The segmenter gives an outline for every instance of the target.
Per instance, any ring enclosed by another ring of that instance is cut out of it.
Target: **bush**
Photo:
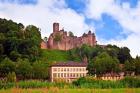
[[[123,80],[113,81],[98,80],[92,77],[83,77],[79,79],[78,80],[73,82],[74,85],[81,88],[103,88],[101,89],[108,88],[128,88],[126,87],[131,88],[136,88],[140,87],[140,78],[128,77],[124,78]]]
[[[0,64],[0,75],[4,77],[7,75],[5,74],[8,74],[10,72],[14,72],[15,70],[15,63],[8,58],[6,58],[3,60],[2,61]]]
[[[15,86],[15,83],[11,82],[6,82],[6,80],[4,79],[2,80],[0,80],[0,89],[4,89],[11,88]]]
[[[132,77],[126,77],[120,81],[124,84],[125,87],[134,88],[139,88],[140,86],[140,78]]]
[[[21,88],[41,88],[49,86],[49,83],[45,81],[44,82],[42,81],[32,80],[28,80],[30,81],[22,81],[18,82],[18,87]]]
[[[16,76],[15,72],[9,73],[11,72],[9,72],[6,77],[7,82],[16,82]]]
[[[33,67],[32,65],[33,69],[33,78],[36,79],[45,79],[49,78],[49,72],[48,68],[49,70],[48,64],[47,64],[43,62],[37,62],[33,63]]]

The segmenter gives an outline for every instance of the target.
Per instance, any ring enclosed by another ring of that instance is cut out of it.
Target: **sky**
[[[136,57],[138,54],[140,57],[140,0],[0,0],[0,18],[12,19],[14,21],[20,23],[22,23],[27,26],[31,24],[36,26],[40,28],[41,32],[42,38],[46,36],[48,37],[52,31],[52,25],[55,21],[56,22],[60,23],[60,29],[64,28],[67,31],[72,31],[75,35],[80,36],[84,33],[86,33],[90,30],[95,33],[98,42],[97,43],[101,45],[112,44],[114,44],[120,47],[124,47],[125,46],[129,48],[131,53],[132,57]]]

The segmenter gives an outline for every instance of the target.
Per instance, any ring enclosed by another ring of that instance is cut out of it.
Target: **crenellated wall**
[[[44,46],[43,49],[44,49],[44,47],[48,48],[49,49],[56,49],[63,50],[67,50],[82,46],[84,44],[90,45],[91,46],[95,46],[97,42],[96,39],[95,34],[90,31],[86,34],[82,34],[84,35],[80,37],[72,36],[67,35],[67,32],[65,31],[63,30],[65,29],[59,30],[59,23],[54,23],[53,26],[53,32],[49,37],[47,42],[46,43],[47,46]]]

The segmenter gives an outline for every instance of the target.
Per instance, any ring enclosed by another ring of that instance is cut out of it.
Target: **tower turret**
[[[53,31],[54,33],[59,31],[59,23],[53,23]]]

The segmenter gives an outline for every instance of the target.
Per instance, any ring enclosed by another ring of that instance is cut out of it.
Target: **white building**
[[[59,62],[51,66],[50,70],[50,74],[51,76],[50,77],[52,78],[50,78],[52,82],[54,82],[58,80],[61,80],[67,82],[71,82],[81,77],[82,77],[86,76],[88,72],[86,68],[87,68],[87,63],[83,62],[65,62],[67,63],[63,62]]]

